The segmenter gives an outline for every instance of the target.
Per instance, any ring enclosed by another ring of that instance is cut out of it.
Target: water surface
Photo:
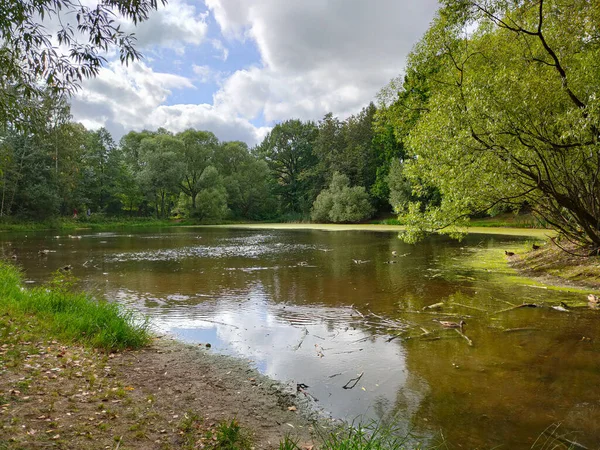
[[[358,231],[280,230],[243,230],[216,228],[191,228],[156,231],[100,233],[83,231],[74,236],[39,233],[4,235],[0,245],[5,257],[15,252],[29,282],[41,283],[48,279],[51,272],[69,263],[87,290],[148,314],[157,328],[187,342],[212,344],[211,350],[248,359],[262,372],[279,380],[307,384],[306,394],[317,400],[317,405],[333,417],[352,420],[359,416],[393,421],[432,442],[442,435],[453,448],[530,448],[545,428],[556,422],[567,439],[600,449],[600,378],[599,313],[576,307],[567,313],[549,308],[563,301],[569,305],[581,304],[586,293],[551,289],[515,275],[505,264],[504,251],[519,248],[528,239],[523,237],[471,235],[461,243],[437,236],[415,246],[403,244],[394,233]],[[465,321],[465,337],[433,320]],[[545,307],[507,310],[523,302],[539,304]],[[424,307],[441,302],[442,308],[423,311]],[[46,258],[38,255],[40,249],[52,250]]]

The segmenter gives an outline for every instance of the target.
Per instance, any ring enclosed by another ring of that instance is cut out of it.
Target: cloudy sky
[[[155,12],[150,19],[135,29],[139,47],[145,56],[143,60],[125,67],[117,61],[110,61],[95,79],[87,80],[72,101],[72,112],[75,120],[92,129],[105,125],[117,140],[128,131],[163,127],[176,132],[192,127],[212,131],[222,140],[242,140],[252,145],[260,141],[274,124],[292,118],[319,120],[329,111],[342,118],[361,110],[390,79],[401,73],[407,54],[426,29],[437,8],[436,0],[170,0],[168,5]]]

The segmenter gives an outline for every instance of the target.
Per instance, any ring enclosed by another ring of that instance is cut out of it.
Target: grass
[[[424,448],[420,444],[416,443],[414,438],[409,434],[404,433],[392,425],[389,425],[374,421],[364,424],[363,423],[342,425],[321,435],[318,449],[323,450],[415,450]],[[303,449],[295,439],[287,435],[279,444],[279,450],[301,450]],[[431,450],[440,447],[426,447]]]
[[[10,218],[5,218],[0,221],[0,231],[23,232],[50,230],[73,230],[85,228],[91,229],[132,228],[166,227],[197,224],[197,221],[187,219],[183,220],[159,219],[148,217],[109,217],[98,214],[90,217],[80,216],[77,220],[70,217],[63,217],[38,221],[21,220]]]
[[[224,421],[218,424],[206,424],[199,414],[192,411],[188,411],[179,423],[178,428],[182,443],[182,448],[187,449],[205,448],[211,450],[249,450],[253,447],[247,431],[238,424],[237,420]]]
[[[467,226],[468,228],[475,227],[487,227],[510,228],[545,228],[545,226],[536,218],[530,214],[524,214],[516,215],[512,213],[503,213],[493,217],[479,218],[471,218]],[[405,223],[397,218],[387,218],[372,222],[378,224],[403,226]]]
[[[72,291],[73,279],[67,274],[57,273],[51,283],[47,286],[31,289],[27,289],[22,286],[22,276],[17,268],[5,262],[0,262],[0,315],[13,316],[23,323],[28,317],[36,319],[37,325],[58,339],[85,344],[108,352],[126,349],[135,349],[146,345],[150,339],[147,321],[137,321],[132,312],[124,310],[117,304],[95,299],[86,294]]]

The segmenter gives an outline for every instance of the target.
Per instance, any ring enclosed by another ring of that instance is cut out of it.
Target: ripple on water
[[[178,261],[193,258],[201,258],[216,259],[237,257],[255,259],[265,256],[312,250],[316,250],[317,246],[304,244],[287,244],[266,246],[257,244],[255,245],[205,246],[198,246],[156,250],[150,251],[125,252],[117,253],[107,258],[107,262],[148,261]]]

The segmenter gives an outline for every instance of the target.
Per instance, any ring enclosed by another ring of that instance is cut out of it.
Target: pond
[[[252,230],[204,227],[103,233],[81,231],[76,235],[50,233],[4,234],[0,245],[5,257],[15,252],[30,284],[48,281],[51,272],[69,263],[87,291],[131,307],[150,317],[155,327],[189,343],[211,343],[211,351],[243,357],[271,378],[308,385],[304,390],[326,414],[351,421],[357,418],[396,421],[402,429],[434,444],[443,436],[451,448],[531,448],[547,427],[561,423],[555,434],[595,449],[600,441],[600,313],[579,306],[564,312],[550,308],[560,304],[583,305],[587,292],[551,288],[519,276],[507,267],[504,250],[522,249],[532,238],[509,236],[470,235],[460,243],[437,235],[417,245],[406,245],[390,232],[298,230]],[[438,321],[464,322],[463,334],[441,325]],[[543,307],[510,309],[525,302]],[[40,249],[50,249],[48,256],[37,255]]]

